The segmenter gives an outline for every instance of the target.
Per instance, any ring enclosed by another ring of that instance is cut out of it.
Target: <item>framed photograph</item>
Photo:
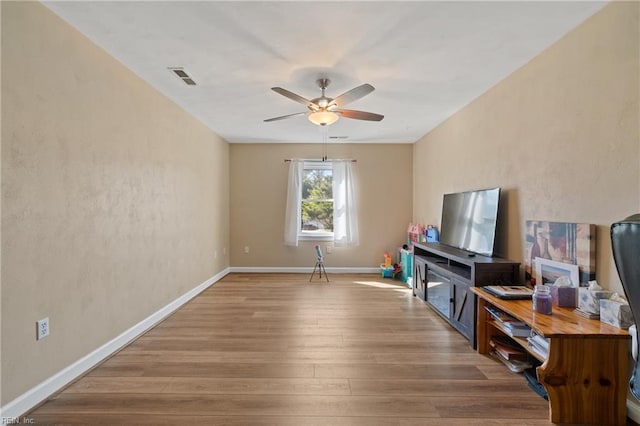
[[[535,257],[541,257],[559,262],[578,265],[579,269],[580,286],[587,286],[589,281],[594,280],[596,276],[596,225],[583,223],[552,222],[532,220],[527,220],[525,225],[525,244],[524,259],[525,281],[534,286],[536,273],[534,262]]]
[[[554,284],[557,279],[562,276],[566,276],[570,278],[574,286],[578,286],[580,282],[578,265],[565,263],[537,257],[535,259],[535,267],[536,271],[535,280],[536,284]]]

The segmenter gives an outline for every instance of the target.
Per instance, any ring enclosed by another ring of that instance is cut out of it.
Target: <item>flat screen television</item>
[[[500,188],[446,194],[443,198],[443,204],[440,234],[440,242],[447,245],[485,256],[493,256],[500,192]]]

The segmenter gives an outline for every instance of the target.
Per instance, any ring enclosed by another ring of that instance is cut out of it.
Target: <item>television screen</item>
[[[461,249],[487,256],[493,256],[500,190],[500,188],[448,194],[444,194],[440,235],[440,242]]]

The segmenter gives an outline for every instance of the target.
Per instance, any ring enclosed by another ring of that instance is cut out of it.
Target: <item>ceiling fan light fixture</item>
[[[309,121],[317,125],[322,126],[330,125],[336,122],[339,118],[338,114],[330,111],[324,110],[319,110],[321,111],[316,111],[309,114],[308,117]]]
[[[344,105],[357,100],[365,96],[375,90],[373,86],[367,83],[358,86],[342,94],[335,98],[325,97],[325,90],[329,84],[330,80],[326,78],[321,78],[317,82],[322,92],[321,96],[310,100],[278,86],[270,88],[275,92],[307,107],[308,112],[302,112],[275,117],[264,120],[266,122],[270,122],[277,121],[300,115],[307,115],[310,122],[319,126],[325,126],[333,124],[340,118],[371,121],[381,121],[384,117],[383,115],[362,111],[343,109]]]

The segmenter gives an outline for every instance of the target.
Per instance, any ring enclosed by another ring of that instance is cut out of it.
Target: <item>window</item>
[[[285,211],[284,240],[284,245],[297,247],[299,240],[316,240],[333,241],[335,246],[357,246],[359,242],[359,233],[357,219],[356,183],[355,172],[352,160],[333,160],[329,162],[313,162],[296,159],[290,160]]]
[[[304,162],[301,190],[300,205],[301,218],[298,231],[300,239],[333,239],[333,219],[334,211],[333,188],[333,172],[331,164],[311,162]]]

